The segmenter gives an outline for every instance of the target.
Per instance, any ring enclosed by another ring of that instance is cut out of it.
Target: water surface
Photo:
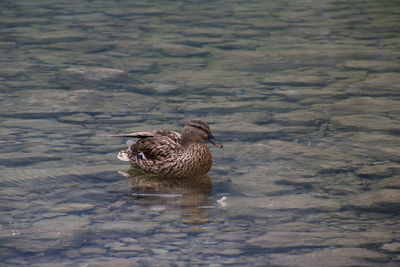
[[[0,125],[1,129],[0,174],[0,255],[4,266],[177,266],[320,266],[322,261],[325,266],[397,266],[400,261],[400,123],[399,4],[395,1],[238,1],[35,1],[2,1],[0,17]],[[125,139],[106,138],[108,134],[159,129],[178,130],[191,118],[200,118],[208,122],[216,136],[225,146],[222,150],[211,147],[215,165],[209,174],[214,186],[210,190],[207,178],[185,186],[126,177],[128,166],[116,158],[116,153],[125,145]]]

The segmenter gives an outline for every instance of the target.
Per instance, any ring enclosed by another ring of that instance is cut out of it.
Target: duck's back
[[[130,161],[133,167],[141,169],[146,172],[162,175],[168,177],[178,177],[195,176],[205,174],[209,171],[212,165],[212,159],[210,151],[206,145],[199,143],[193,143],[185,147],[181,143],[181,139],[180,134],[172,131],[157,130],[153,132],[154,136],[141,139],[129,147],[132,153]]]
[[[166,130],[156,130],[152,132],[156,137],[159,136],[157,137],[165,136],[169,138],[174,142],[181,144],[181,134],[174,131]]]

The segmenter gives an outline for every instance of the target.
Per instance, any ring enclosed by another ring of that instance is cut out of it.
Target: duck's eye
[[[202,131],[206,133],[207,133],[208,136],[208,131],[202,127],[197,125],[194,125],[190,124],[189,126],[193,127]]]

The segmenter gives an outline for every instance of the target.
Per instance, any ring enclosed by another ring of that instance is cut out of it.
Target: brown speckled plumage
[[[163,130],[156,130],[152,132],[140,132],[129,134],[113,135],[120,137],[132,137],[139,138],[138,142],[128,141],[128,149],[121,151],[118,155],[119,159],[130,162],[132,167],[140,169],[146,172],[161,175],[165,177],[174,177],[178,178],[185,177],[191,177],[206,174],[210,169],[212,165],[212,156],[207,146],[200,142],[208,140],[217,147],[223,147],[214,139],[209,127],[204,121],[198,120],[191,120],[184,127],[181,134],[173,131]]]

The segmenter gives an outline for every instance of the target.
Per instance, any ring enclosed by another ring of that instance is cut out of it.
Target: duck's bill
[[[215,146],[221,148],[224,146],[214,138],[213,137],[208,140]]]

